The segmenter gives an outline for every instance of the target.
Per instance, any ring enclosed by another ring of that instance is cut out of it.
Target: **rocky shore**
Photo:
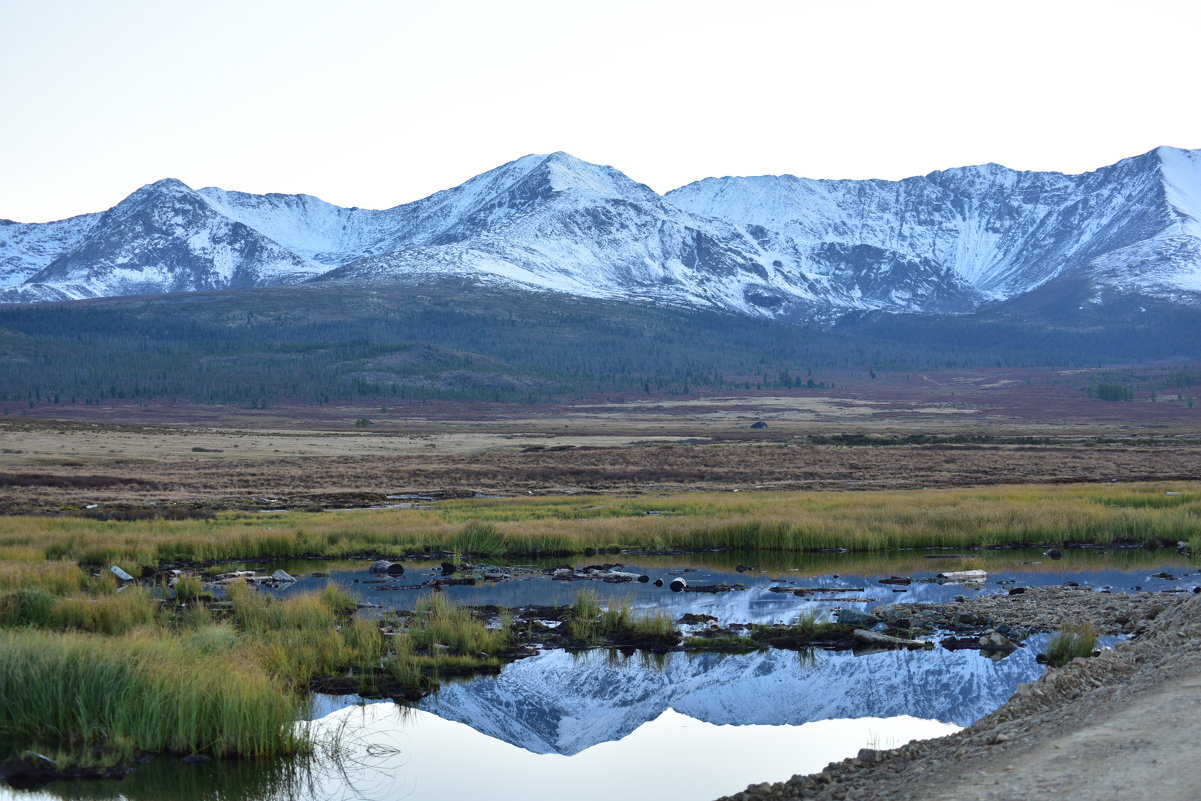
[[[1159,801],[1196,799],[1195,761],[1201,734],[1201,716],[1196,713],[1201,696],[1201,595],[1154,593],[1131,595],[1099,593],[1078,588],[1029,588],[1018,594],[977,597],[947,605],[911,604],[911,618],[955,621],[962,615],[1030,631],[1051,630],[1067,623],[1091,623],[1104,632],[1129,634],[1133,638],[1090,659],[1079,658],[1061,668],[1050,668],[1035,682],[1021,686],[1005,705],[956,735],[885,750],[863,749],[857,757],[831,764],[821,772],[774,784],[758,784],[720,801],[779,801],[805,799],[872,801],[1045,799],[1090,801],[1153,796]]]

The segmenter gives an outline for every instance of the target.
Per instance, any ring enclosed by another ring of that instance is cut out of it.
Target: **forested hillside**
[[[978,366],[1083,366],[1164,358],[1201,358],[1194,314],[1180,310],[1097,327],[1084,318],[1060,327],[975,316],[878,315],[846,320],[838,329],[822,330],[722,313],[511,290],[467,282],[440,281],[417,287],[360,288],[316,285],[110,299],[34,306],[0,306],[0,400],[10,412],[39,405],[161,400],[260,407],[281,402],[320,403],[360,401],[396,402],[421,398],[475,401],[538,401],[584,395],[675,396],[702,391],[829,387],[852,370],[904,370]]]

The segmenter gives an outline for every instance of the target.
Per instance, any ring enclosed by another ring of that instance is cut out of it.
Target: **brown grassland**
[[[688,491],[915,489],[1002,484],[1201,479],[1201,409],[1190,406],[1192,387],[1179,392],[1152,389],[1169,373],[1168,368],[1125,368],[1120,376],[1139,388],[1134,402],[1107,402],[1085,397],[1089,382],[1110,379],[1115,370],[994,369],[915,374],[841,375],[836,389],[643,399],[585,398],[557,405],[426,403],[377,407],[285,406],[259,410],[179,405],[46,406],[0,418],[0,510],[8,513],[69,511],[97,503],[98,507],[188,504],[208,509],[266,506],[315,507],[359,506],[382,502],[389,493],[439,493],[443,496]]]

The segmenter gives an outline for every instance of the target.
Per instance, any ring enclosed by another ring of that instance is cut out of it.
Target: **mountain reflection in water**
[[[744,789],[750,783],[785,780],[795,774],[813,772],[870,746],[892,747],[914,739],[940,736],[957,731],[959,726],[907,717],[820,721],[799,726],[715,725],[669,709],[618,741],[600,743],[572,756],[533,753],[483,734],[466,725],[419,710],[405,715],[387,703],[337,711],[321,721],[321,725],[371,733],[370,742],[391,752],[386,756],[372,758],[360,744],[360,772],[354,777],[356,790],[365,798],[449,801],[483,795],[501,801],[558,801],[562,799],[612,801],[614,797],[638,801],[661,798],[704,801]],[[339,783],[328,785],[332,797],[338,797]]]

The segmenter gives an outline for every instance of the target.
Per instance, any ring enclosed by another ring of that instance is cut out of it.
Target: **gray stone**
[[[854,609],[848,608],[843,608],[836,611],[836,619],[838,623],[859,626],[868,626],[875,625],[880,620],[874,615]]]

